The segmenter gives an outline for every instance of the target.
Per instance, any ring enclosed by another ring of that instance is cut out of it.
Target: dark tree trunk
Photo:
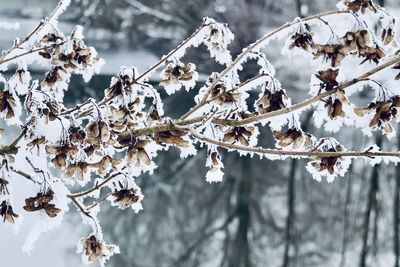
[[[250,161],[251,160],[247,159],[243,161],[242,167],[243,166],[241,174],[239,178],[237,201],[237,206],[236,217],[239,221],[239,223],[236,234],[233,246],[232,247],[232,254],[230,260],[229,267],[251,267],[250,252],[249,247],[248,236],[248,232],[250,228],[250,196],[252,184],[250,165]]]
[[[393,224],[394,238],[394,242],[393,246],[395,258],[394,267],[400,267],[400,239],[399,235],[400,211],[400,167],[399,163],[396,167],[395,178],[395,190],[393,204],[393,214],[394,220],[393,218],[394,226]],[[398,147],[400,150],[400,135],[399,133],[398,140]],[[399,129],[400,131],[400,126]]]
[[[295,218],[294,202],[295,200],[295,188],[296,172],[297,160],[292,158],[291,162],[290,173],[288,181],[288,196],[287,200],[288,210],[288,214],[286,219],[285,236],[285,247],[282,267],[287,267],[289,266],[290,258],[290,249],[292,241],[293,229],[293,225]]]
[[[296,187],[296,177],[297,171],[296,173],[298,161],[297,159],[292,159],[291,161],[289,177],[288,178],[287,202],[288,212],[286,219],[285,232],[285,247],[284,251],[282,267],[286,267],[290,266],[290,250],[291,246],[295,241],[293,238],[294,233],[295,211]],[[308,112],[303,123],[303,130],[307,132],[312,116],[313,112]]]
[[[362,249],[360,255],[360,260],[359,267],[366,267],[366,262],[368,254],[369,247],[368,243],[369,235],[370,220],[372,211],[375,210],[376,212],[377,198],[377,193],[379,189],[379,173],[380,165],[378,164],[373,167],[371,175],[370,186],[368,194],[367,205],[364,217],[363,229],[362,240]],[[376,138],[376,143],[380,148],[382,144],[382,136],[379,134]]]
[[[351,165],[347,175],[347,183],[346,196],[343,214],[343,234],[342,241],[341,256],[340,267],[344,267],[346,262],[346,258],[347,246],[349,238],[348,233],[349,233],[348,229],[349,225],[349,219],[348,221],[349,215],[349,207],[351,202],[352,196],[352,178],[351,176],[353,168],[353,165]]]
[[[302,9],[301,11],[302,7],[302,1],[300,0],[295,0],[297,14],[300,18],[304,17],[305,14],[302,14]]]

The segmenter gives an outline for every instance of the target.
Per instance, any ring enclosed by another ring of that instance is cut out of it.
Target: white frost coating
[[[160,73],[161,80],[160,85],[164,86],[164,88],[168,95],[172,95],[177,91],[183,86],[188,91],[195,86],[198,79],[198,74],[195,64],[191,63],[185,64],[178,61],[174,63],[169,63],[164,70]]]
[[[224,174],[222,170],[219,168],[215,169],[210,169],[206,174],[206,181],[209,183],[218,182],[222,182]]]
[[[204,24],[208,25],[209,30],[208,35],[205,40],[205,44],[210,52],[211,57],[215,58],[217,62],[228,65],[232,60],[230,53],[227,47],[233,41],[234,37],[233,33],[229,29],[226,24],[217,23],[216,21],[210,18],[204,18]]]
[[[128,208],[131,208],[135,213],[139,213],[143,209],[142,202],[144,198],[144,196],[139,186],[135,183],[135,179],[132,178],[127,175],[118,175],[115,180],[114,178],[113,181],[112,186],[108,186],[115,192],[122,189],[124,189],[135,190],[135,194],[138,198],[138,200],[134,203],[129,204],[119,203],[110,197],[109,198],[110,204],[115,207],[117,207],[122,210],[124,210]],[[123,188],[120,188],[120,185],[123,185]]]
[[[221,157],[216,147],[212,145],[208,148],[207,152],[208,156],[207,158],[206,165],[209,169],[209,170],[206,175],[206,181],[210,183],[217,182],[222,182],[224,174],[222,170],[224,167]]]
[[[86,265],[93,263],[95,260],[99,260],[100,266],[104,267],[111,256],[121,253],[119,247],[115,245],[107,244],[102,240],[102,235],[97,232],[88,237],[80,239],[77,245],[77,253],[82,255],[82,262]],[[85,241],[91,237],[96,237],[96,243],[92,242],[85,244]],[[96,252],[99,251],[98,254],[90,250],[92,249],[91,245],[101,246],[95,249]],[[87,252],[90,255],[86,255]]]
[[[337,175],[343,177],[347,171],[351,163],[351,157],[337,157],[335,160],[335,157],[329,157],[325,158],[317,158],[316,160],[308,162],[306,168],[311,174],[314,179],[320,182],[324,176],[330,184],[334,179]],[[335,138],[322,138],[317,143],[321,142],[317,151],[324,152],[346,151],[338,142]]]
[[[58,5],[54,13],[51,15],[54,15],[50,18],[49,23],[54,24],[56,25],[59,17],[67,8],[70,5],[71,1],[72,0],[61,0],[58,4]]]
[[[83,40],[84,38],[83,31],[83,27],[81,25],[77,25],[74,29],[71,34],[71,38],[79,39]]]
[[[7,123],[12,125],[17,124],[21,124],[20,117],[22,113],[22,108],[20,100],[16,92],[13,88],[10,87],[10,85],[6,79],[0,73],[0,84],[2,83],[4,87],[3,90],[3,101],[4,101],[3,105],[5,106],[3,111],[0,114],[0,118],[3,118],[7,120]]]
[[[348,99],[348,91],[347,88],[344,92],[343,90],[325,98],[315,104],[315,110],[313,114],[314,122],[315,126],[319,128],[323,125],[325,130],[329,132],[338,132],[343,125],[353,126],[357,117],[354,112],[355,107]],[[316,73],[311,76],[310,89],[309,94],[313,96],[325,91],[324,83],[316,77],[320,74]],[[342,68],[338,69],[333,70],[339,70],[337,77],[335,79],[338,84],[344,83],[345,78],[342,72]],[[339,101],[341,106],[339,109],[335,106],[335,101]],[[337,110],[341,110],[342,110],[341,114],[337,115]],[[333,112],[332,110],[336,108]]]
[[[37,212],[31,215],[36,218],[31,229],[24,244],[23,245],[22,250],[29,255],[32,251],[35,243],[37,241],[41,234],[60,226],[63,219],[64,215],[68,210],[68,202],[66,197],[69,193],[69,190],[65,186],[61,180],[57,179],[53,179],[50,183],[51,188],[54,192],[55,197],[51,202],[56,205],[57,208],[61,209],[61,212],[58,213],[56,217],[52,218],[48,217],[43,211]]]
[[[186,54],[188,48],[192,47],[197,47],[206,40],[207,36],[209,35],[209,31],[208,27],[204,26],[204,22],[197,31],[198,30],[197,34],[194,35],[185,40],[180,44],[178,49],[176,50],[175,51],[173,55],[175,59],[179,60],[180,59]],[[161,58],[165,59],[167,55],[166,55]],[[145,76],[148,77],[149,75]]]
[[[27,65],[20,67],[16,70],[16,72],[8,81],[9,87],[13,89],[19,96],[24,95],[28,92],[29,84],[31,80],[31,76],[29,71],[27,69]]]
[[[271,62],[267,59],[265,54],[261,52],[258,53],[258,57],[257,64],[261,67],[259,72],[261,73],[259,74],[266,74],[270,76],[274,77],[276,73],[276,71],[274,67]]]
[[[278,93],[282,93],[282,107],[287,107],[291,106],[291,99],[287,95],[285,89],[282,89],[281,84],[277,79],[272,76],[267,76],[266,79],[265,85],[262,91],[260,92],[258,100],[254,104],[255,110],[264,113],[272,109],[269,108],[273,105],[277,105],[277,103],[272,103],[272,98],[267,96]],[[270,129],[278,131],[281,130],[284,125],[288,124],[293,115],[290,114],[284,114],[266,119],[260,121],[261,125],[265,125],[269,122]]]
[[[184,136],[183,139],[189,141],[189,145],[186,147],[179,147],[180,151],[180,157],[181,159],[185,159],[191,156],[193,156],[197,154],[197,151],[193,144],[192,139],[191,141],[188,137]]]

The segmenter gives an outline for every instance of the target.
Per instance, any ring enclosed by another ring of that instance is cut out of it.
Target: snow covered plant
[[[290,157],[311,159],[306,167],[315,179],[332,181],[336,175],[343,176],[354,158],[363,158],[375,165],[381,161],[398,163],[400,151],[381,152],[377,145],[352,151],[332,137],[316,137],[301,128],[300,118],[306,109],[314,109],[315,123],[329,131],[339,131],[343,125],[360,129],[366,135],[379,130],[389,138],[395,135],[394,124],[400,120],[400,52],[397,41],[395,19],[384,9],[369,0],[343,0],[338,5],[338,10],[294,20],[266,34],[232,58],[227,47],[233,40],[233,35],[226,25],[207,17],[191,36],[141,74],[135,67],[123,67],[111,80],[102,100],[87,99],[72,107],[65,106],[63,100],[72,74],[82,75],[86,82],[105,62],[98,57],[95,49],[85,44],[80,25],[67,35],[58,30],[57,19],[70,2],[62,0],[49,17],[41,21],[31,33],[21,40],[17,39],[9,50],[3,52],[0,58],[0,79],[2,86],[0,93],[0,114],[6,126],[2,131],[5,138],[18,128],[19,132],[10,142],[4,141],[0,149],[0,215],[6,224],[20,225],[23,216],[37,216],[37,221],[23,249],[29,251],[40,233],[60,224],[69,204],[76,207],[84,221],[92,227],[93,232],[78,242],[85,261],[105,263],[108,258],[119,251],[118,247],[104,243],[97,215],[103,202],[110,201],[113,206],[138,212],[142,209],[143,195],[134,178],[145,172],[152,173],[156,168],[155,159],[159,151],[178,148],[182,158],[190,157],[207,145],[206,178],[209,183],[222,181],[224,164],[220,151],[224,149],[246,155],[275,160]],[[305,57],[317,66],[310,82],[309,99],[293,104],[288,93],[275,76],[276,72],[261,49],[274,39],[286,39],[285,54]],[[160,70],[161,84],[169,95],[183,88],[187,90],[198,90],[193,107],[180,117],[173,118],[164,113],[162,100],[158,91],[149,83],[149,77]],[[212,72],[203,87],[198,86],[196,66],[192,63],[182,61],[186,51],[202,44],[207,47],[212,58],[222,65],[222,72]],[[259,127],[269,127],[276,142],[276,148],[258,147]],[[374,97],[367,106],[355,106],[349,97],[364,89],[376,92]],[[259,64],[259,71],[250,79],[242,81],[240,77],[243,64],[252,59]],[[49,69],[40,82],[32,79],[28,68],[33,64],[41,64]],[[250,104],[249,93],[252,89],[259,91],[259,98]],[[6,78],[5,70],[15,70],[15,74]]]

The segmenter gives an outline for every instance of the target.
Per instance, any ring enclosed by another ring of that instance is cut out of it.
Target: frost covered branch
[[[86,99],[71,107],[65,106],[64,95],[68,89],[71,75],[81,75],[86,82],[99,71],[104,62],[98,55],[94,47],[87,46],[84,40],[82,27],[78,26],[67,36],[57,26],[58,17],[70,3],[62,0],[49,17],[41,22],[29,35],[3,53],[0,59],[0,82],[3,86],[0,92],[0,117],[8,125],[22,125],[20,132],[11,143],[0,146],[0,216],[9,223],[20,222],[19,215],[45,214],[39,228],[44,232],[60,223],[71,202],[76,207],[84,222],[92,228],[92,233],[78,242],[85,261],[105,263],[112,254],[119,253],[118,247],[104,243],[100,223],[96,218],[104,201],[123,210],[130,208],[136,213],[142,210],[143,194],[134,179],[144,173],[153,173],[157,168],[156,159],[159,152],[173,147],[178,148],[182,159],[195,155],[201,149],[207,149],[206,182],[222,182],[224,166],[220,148],[246,156],[256,155],[265,159],[309,158],[306,168],[317,181],[325,178],[331,183],[336,176],[344,176],[353,159],[364,158],[372,164],[397,163],[400,158],[400,151],[381,151],[377,145],[372,144],[366,149],[351,151],[333,137],[317,137],[301,128],[301,118],[306,109],[312,110],[316,127],[322,127],[329,132],[338,132],[344,125],[369,136],[374,132],[383,132],[389,139],[396,135],[392,124],[400,121],[400,90],[398,85],[400,65],[398,42],[395,32],[395,19],[384,10],[370,1],[343,0],[338,5],[338,10],[294,20],[268,33],[247,47],[233,60],[228,47],[235,37],[227,25],[207,17],[193,34],[141,74],[135,67],[124,66],[111,80],[102,100]],[[283,43],[283,54],[292,57],[303,57],[313,63],[315,71],[312,75],[307,99],[293,105],[289,95],[277,78],[276,71],[263,50],[272,39]],[[184,56],[191,48],[204,45],[213,59],[223,66],[221,72],[210,72],[204,86],[198,86],[199,71],[194,63],[184,62]],[[165,114],[160,87],[170,96],[181,89],[196,90],[195,105],[177,119]],[[15,205],[15,175],[22,176],[34,192],[22,200],[23,206]],[[375,94],[366,107],[357,107],[351,98],[365,88]],[[276,148],[259,147],[259,133],[262,128],[270,130]],[[32,79],[28,68],[34,63],[49,67],[41,81]],[[256,61],[259,70],[247,80],[242,80],[242,71],[247,61]],[[149,80],[156,72],[161,77],[159,86],[152,85]],[[2,73],[7,70],[16,71],[7,79]],[[29,241],[23,248],[30,250],[33,242]],[[259,92],[257,100],[250,96],[252,92]],[[78,190],[70,184],[79,184]],[[10,132],[8,127],[3,131]]]

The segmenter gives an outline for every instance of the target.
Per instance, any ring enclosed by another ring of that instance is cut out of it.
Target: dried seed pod
[[[326,176],[328,178],[328,182],[332,182],[335,176],[338,175],[343,176],[352,161],[348,158],[334,155],[330,156],[324,156],[316,156],[314,161],[309,162],[306,167],[312,174],[314,178],[320,181],[322,176]],[[336,152],[340,152],[345,151],[344,147],[338,143],[338,141],[333,138],[324,138],[319,140],[318,145],[312,151],[325,153]]]
[[[347,50],[343,45],[339,44],[327,44],[323,45],[319,44],[316,44],[315,47],[316,51],[313,53],[315,59],[320,57],[322,56],[324,61],[331,61],[331,67],[336,67],[340,66],[341,62],[345,57],[347,54]]]
[[[26,211],[31,212],[42,210],[44,210],[49,217],[53,218],[57,216],[57,215],[61,210],[53,204],[48,203],[53,200],[54,196],[54,192],[51,190],[49,190],[45,193],[40,192],[34,197],[32,197],[25,199],[25,206],[22,207],[26,210]]]
[[[393,133],[393,128],[390,122],[391,120],[396,118],[398,113],[398,109],[400,106],[400,97],[394,96],[389,99],[385,101],[380,101],[372,102],[365,108],[358,108],[354,109],[355,114],[361,117],[368,113],[375,113],[372,119],[369,124],[369,127],[373,128],[376,127],[381,128],[387,133]]]
[[[8,195],[9,193],[7,186],[9,183],[6,179],[0,178],[0,195]]]
[[[211,90],[211,95],[212,99],[216,99],[214,100],[221,105],[224,104],[230,104],[235,103],[239,101],[241,96],[241,93],[233,90],[227,90],[224,84],[222,83],[217,83]]]
[[[129,164],[133,164],[138,167],[144,164],[145,165],[150,165],[151,161],[150,157],[147,152],[146,153],[145,146],[150,142],[143,140],[136,140],[134,144],[129,147],[127,151],[127,161]]]
[[[360,10],[363,14],[368,10],[375,13],[377,10],[375,6],[371,0],[342,0],[342,1],[346,6],[348,11],[356,12],[360,12]]]
[[[58,40],[62,40],[63,38],[59,36],[54,33],[48,33],[46,34],[42,37],[41,42],[46,43],[54,43],[58,41]]]
[[[360,50],[365,49],[371,45],[372,44],[370,40],[369,33],[367,30],[363,29],[355,32],[351,32],[351,31],[347,32],[343,37],[339,38],[338,43],[343,46],[343,47],[342,51],[346,54]]]
[[[285,108],[286,106],[283,100],[288,98],[284,90],[280,90],[273,92],[265,88],[263,96],[259,99],[257,100],[256,105],[258,109],[258,111],[262,114],[266,113]]]
[[[116,168],[122,161],[123,160],[112,157],[108,155],[106,155],[102,157],[102,158],[99,162],[90,164],[90,167],[95,168],[96,168],[98,173],[100,174],[104,174],[110,168]]]
[[[100,146],[100,145],[109,143],[111,135],[110,132],[108,124],[104,121],[100,120],[100,121],[90,121],[86,127],[87,137],[87,141],[91,144],[95,146]]]
[[[78,150],[77,146],[69,145],[46,145],[45,149],[48,154],[56,155],[55,156],[51,161],[55,166],[55,167],[60,169],[66,166],[66,162],[67,158],[72,156],[76,154]]]
[[[318,161],[320,162],[312,162],[311,164],[317,171],[321,172],[325,170],[327,170],[329,174],[333,175],[334,173],[334,168],[336,164],[338,161],[338,157],[323,157]],[[335,150],[334,149],[330,149],[326,152],[335,152]]]
[[[345,117],[345,113],[343,110],[343,105],[342,101],[337,98],[334,101],[332,97],[330,97],[326,100],[325,105],[326,109],[327,107],[328,112],[328,116],[332,119],[336,118],[337,117]]]
[[[175,145],[179,147],[186,147],[190,146],[188,141],[183,139],[182,137],[186,136],[188,132],[177,130],[172,130],[170,131],[166,131],[158,132],[154,134],[154,140],[159,144],[168,144]]]
[[[283,132],[273,131],[273,135],[276,140],[278,140],[278,145],[282,147],[287,147],[291,145],[292,145],[292,149],[298,149],[304,142],[306,137],[304,136],[302,131],[296,128],[290,128],[285,132]]]
[[[4,114],[6,119],[10,119],[16,116],[16,108],[17,106],[16,101],[17,101],[11,93],[3,90],[4,91],[0,91],[0,112]]]
[[[381,38],[384,44],[387,45],[393,42],[394,40],[395,34],[394,30],[390,27],[389,28],[385,28],[383,29],[381,34]]]
[[[69,139],[71,143],[76,144],[83,144],[85,140],[86,136],[86,134],[84,130],[81,127],[77,126],[71,126],[68,130],[69,135]]]
[[[88,172],[88,169],[90,165],[87,163],[82,161],[78,161],[80,162],[70,163],[67,167],[65,173],[65,177],[72,177],[76,178],[81,181],[83,181],[85,177],[85,176]]]
[[[56,82],[64,80],[63,79],[60,73],[60,71],[66,73],[66,71],[63,67],[59,66],[54,66],[50,71],[46,73],[45,78],[43,81],[43,85],[44,84],[50,88],[51,90],[53,89]]]
[[[289,46],[289,49],[293,49],[294,47],[301,48],[304,50],[308,51],[310,48],[314,48],[314,43],[313,39],[314,33],[312,32],[306,31],[302,32],[304,31],[300,32],[297,32],[291,36],[291,42]]]
[[[27,147],[34,148],[34,147],[38,147],[46,142],[46,138],[43,136],[39,137],[38,137],[32,140],[28,143],[27,142]]]
[[[4,199],[0,205],[0,216],[3,217],[3,222],[7,221],[12,224],[15,222],[15,218],[17,218],[20,216],[14,212],[12,206],[5,200]]]
[[[96,238],[96,236],[92,235],[84,239],[83,237],[80,241],[84,251],[84,253],[87,257],[88,262],[93,262],[96,260],[103,261],[103,259],[107,259],[112,255],[116,253],[119,253],[118,247],[117,247],[113,245],[108,245],[106,244],[102,241]]]
[[[118,204],[122,210],[138,202],[140,198],[138,193],[139,193],[137,188],[132,188],[128,189],[126,188],[119,182],[120,189],[114,189],[114,193],[113,191],[112,195],[114,198],[114,203]]]
[[[162,75],[162,79],[160,83],[160,85],[165,86],[167,86],[171,84],[178,84],[182,81],[189,81],[193,79],[195,72],[195,65],[190,63],[186,64],[180,63],[179,62],[175,64],[171,63],[170,62],[167,66],[163,71],[161,75]]]
[[[161,121],[162,118],[161,117],[158,111],[157,106],[158,105],[153,104],[150,111],[147,115],[147,119],[146,120],[148,124],[152,124],[154,122]]]
[[[359,64],[362,64],[368,61],[373,62],[377,64],[379,64],[379,60],[382,59],[385,55],[385,54],[381,48],[377,45],[374,47],[368,47],[364,49],[360,49],[359,52],[359,56],[366,58]]]
[[[246,127],[240,126],[238,127],[234,127],[227,130],[226,130],[222,141],[225,142],[229,143],[233,143],[240,142],[242,145],[247,146],[249,145],[249,139],[252,135],[255,128],[252,126]]]
[[[332,89],[337,86],[338,86],[338,82],[336,80],[337,77],[339,72],[339,69],[328,69],[324,71],[318,71],[318,74],[316,74],[316,77],[323,82],[320,84],[320,88],[325,90],[328,91]]]

